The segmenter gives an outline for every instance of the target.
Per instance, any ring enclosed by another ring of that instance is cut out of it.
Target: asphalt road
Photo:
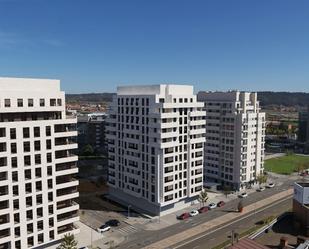
[[[134,249],[141,248],[170,236],[186,230],[200,224],[211,220],[220,216],[225,213],[236,210],[239,200],[238,199],[228,202],[223,208],[217,208],[206,213],[197,216],[160,230],[158,231],[152,231],[142,230],[136,233],[130,235],[124,242],[120,244],[118,248]],[[262,192],[256,192],[251,194],[246,198],[242,200],[245,206],[266,198],[270,196],[288,189],[291,188],[294,181],[289,179],[280,186],[275,186],[274,188],[268,189]],[[163,219],[164,217],[160,218]]]
[[[278,216],[289,210],[292,206],[292,198],[287,198],[289,199],[279,202],[277,202],[270,206],[268,206],[255,213],[251,213],[240,220],[234,221],[227,223],[225,227],[221,227],[212,231],[208,232],[205,234],[194,237],[187,241],[182,242],[179,244],[174,246],[173,248],[182,249],[192,248],[193,249],[207,249],[212,248],[230,239],[232,229],[236,233],[240,234],[257,225],[256,223],[268,217],[273,215]]]

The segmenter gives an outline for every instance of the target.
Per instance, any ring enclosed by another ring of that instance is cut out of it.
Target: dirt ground
[[[93,181],[85,179],[80,179],[79,189],[80,195],[79,199],[80,211],[80,218],[82,222],[91,227],[95,229],[103,224],[107,221],[111,219],[115,219],[119,220],[121,225],[126,217],[127,213],[127,208],[120,205],[106,198],[106,194],[108,193],[108,187],[105,183],[101,182],[97,183]]]

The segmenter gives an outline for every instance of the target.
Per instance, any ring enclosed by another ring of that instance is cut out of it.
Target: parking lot
[[[98,183],[85,179],[81,179],[79,188],[80,194],[79,200],[80,208],[80,218],[81,222],[94,229],[96,229],[104,224],[108,221],[114,219],[118,220],[120,222],[119,227],[111,229],[114,231],[123,229],[129,226],[126,222],[127,218],[128,212],[127,208],[122,206],[119,204],[112,201],[107,198],[107,186],[102,183]],[[130,217],[139,217],[139,215],[132,210],[130,210]]]

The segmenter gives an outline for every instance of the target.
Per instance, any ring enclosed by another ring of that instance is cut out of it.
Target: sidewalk
[[[256,203],[251,204],[245,207],[243,213],[233,212],[223,215],[215,219],[210,222],[206,222],[190,229],[188,229],[182,232],[169,237],[155,243],[143,248],[148,249],[153,249],[168,248],[179,243],[205,232],[210,230],[218,226],[223,225],[237,218],[239,218],[255,210],[263,207],[273,203],[288,196],[293,194],[293,189],[291,189],[281,192]]]
[[[133,218],[128,220],[127,223],[131,223],[130,224],[135,226],[139,226],[143,225],[143,229],[148,230],[153,230],[153,231],[162,229],[175,224],[182,222],[176,219],[176,216],[181,214],[185,212],[189,212],[194,209],[199,209],[202,205],[199,203],[190,206],[178,211],[160,217],[155,217],[152,219],[147,221],[147,222]],[[256,190],[255,188],[251,188],[253,189],[248,189],[245,191],[238,192],[235,194],[230,194],[226,197],[224,194],[220,193],[216,193],[208,192],[208,196],[209,198],[207,202],[207,204],[212,203],[217,203],[220,201],[228,202],[235,199],[238,199],[238,194],[242,192],[246,192],[249,194],[257,191]],[[159,221],[160,218],[160,223]]]

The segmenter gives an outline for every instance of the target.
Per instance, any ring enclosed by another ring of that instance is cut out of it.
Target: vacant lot
[[[298,172],[298,169],[299,165],[306,164],[305,169],[309,167],[309,157],[307,156],[291,155],[287,155],[282,157],[270,159],[265,161],[265,170],[271,172],[275,172],[275,173],[288,175],[294,172]]]

